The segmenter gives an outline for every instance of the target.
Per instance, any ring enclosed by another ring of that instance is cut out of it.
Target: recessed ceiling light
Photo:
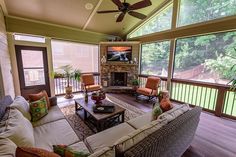
[[[86,3],[85,6],[86,9],[89,10],[93,9],[93,4],[89,3]]]
[[[119,18],[117,17],[121,14],[119,13],[117,13],[117,15],[116,13],[114,17],[117,18]]]

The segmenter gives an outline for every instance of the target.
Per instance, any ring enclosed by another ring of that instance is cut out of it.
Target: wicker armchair
[[[160,83],[161,79],[160,81],[160,78],[156,77],[148,77],[147,80],[146,84],[144,88],[140,87],[136,90],[136,99],[137,99],[139,95],[143,95],[148,97],[148,101],[155,97],[157,97],[158,91],[158,87]]]
[[[86,93],[89,92],[101,90],[101,86],[100,85],[96,85],[94,79],[93,74],[84,74],[81,76],[82,80],[82,88]]]

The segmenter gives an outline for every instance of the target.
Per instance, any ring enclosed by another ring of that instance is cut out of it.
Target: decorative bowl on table
[[[96,105],[101,104],[102,104],[102,99],[103,101],[106,97],[105,92],[101,91],[99,91],[92,93],[91,98],[93,100],[94,100]]]

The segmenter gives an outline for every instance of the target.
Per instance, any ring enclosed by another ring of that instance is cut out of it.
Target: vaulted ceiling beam
[[[85,30],[92,19],[100,6],[103,0],[99,0],[99,1],[94,9],[88,18],[84,26],[83,25],[83,30]]]

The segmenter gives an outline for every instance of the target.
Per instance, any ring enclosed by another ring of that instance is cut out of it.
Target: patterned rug
[[[89,136],[94,134],[94,133],[84,122],[79,116],[75,114],[75,108],[74,104],[71,104],[67,106],[62,108],[61,109],[67,120],[76,133],[80,140],[82,140]],[[126,109],[125,114],[125,121],[127,121],[141,115],[145,113],[145,112],[135,107],[112,96],[108,94],[107,93],[107,98],[114,103]]]

